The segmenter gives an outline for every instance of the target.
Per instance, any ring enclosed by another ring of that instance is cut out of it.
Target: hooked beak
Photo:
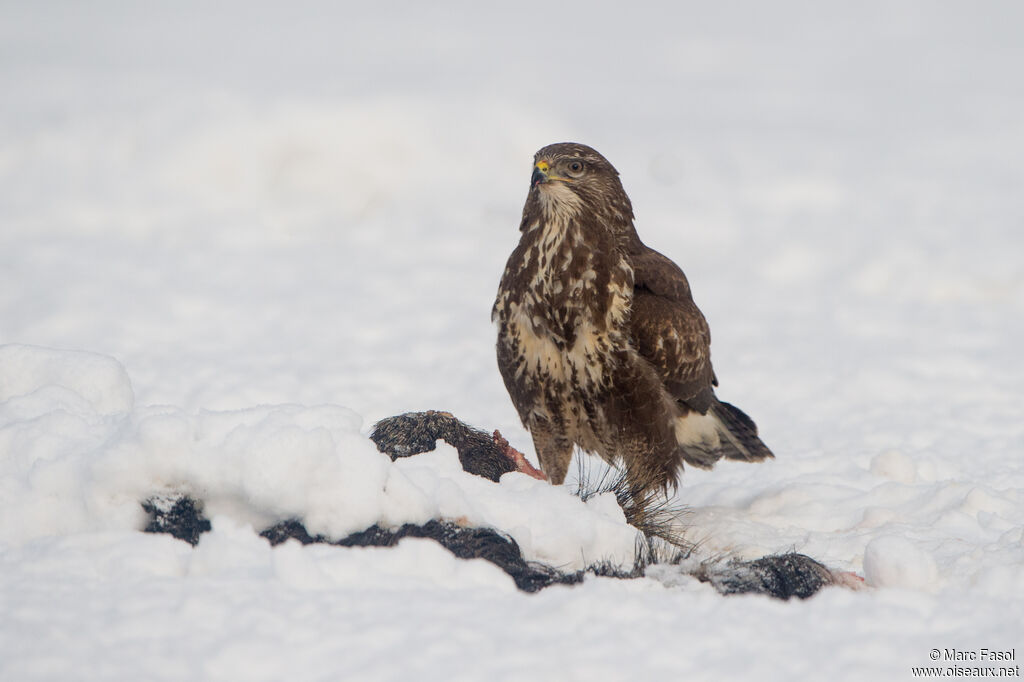
[[[549,164],[544,161],[538,161],[535,165],[531,178],[531,187],[535,187],[540,184],[544,183],[548,181],[548,177]]]
[[[553,181],[571,182],[570,178],[554,175],[550,173],[550,164],[546,161],[542,160],[536,162],[531,178],[531,188],[546,183]]]

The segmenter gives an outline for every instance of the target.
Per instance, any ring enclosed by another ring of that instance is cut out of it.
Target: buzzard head
[[[633,232],[631,204],[620,182],[618,172],[600,153],[588,146],[576,143],[556,143],[543,148],[535,154],[530,190],[524,213],[548,220],[595,220],[614,232]]]

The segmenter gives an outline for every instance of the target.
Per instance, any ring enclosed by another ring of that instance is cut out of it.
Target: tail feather
[[[709,411],[718,421],[721,440],[721,455],[728,459],[747,461],[761,461],[768,458],[774,458],[773,454],[758,436],[757,426],[749,416],[738,408],[730,404],[716,400]]]
[[[711,469],[718,460],[722,458],[724,454],[719,433],[722,429],[720,421],[712,413],[704,414],[687,409],[684,414],[675,420],[674,433],[678,449],[677,451],[682,460],[691,465],[704,469]]]

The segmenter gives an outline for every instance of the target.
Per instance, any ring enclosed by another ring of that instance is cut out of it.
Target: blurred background
[[[820,423],[837,422],[829,445],[865,453],[880,442],[964,449],[983,429],[994,447],[1018,447],[1024,300],[1024,37],[1024,5],[1014,2],[672,3],[517,2],[502,9],[475,2],[6,3],[0,7],[0,341],[109,353],[127,366],[139,401],[219,410],[282,402],[343,404],[370,420],[411,409],[445,409],[526,443],[495,367],[490,309],[505,260],[515,244],[534,151],[550,142],[572,140],[593,145],[615,164],[633,201],[641,238],[681,264],[711,325],[722,396],[754,414],[778,450],[807,451],[822,445]],[[932,436],[927,423],[955,414],[958,432]]]

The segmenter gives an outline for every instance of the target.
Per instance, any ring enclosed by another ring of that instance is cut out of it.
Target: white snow
[[[471,525],[504,529],[518,542],[526,558],[576,571],[601,560],[626,569],[632,568],[638,536],[610,493],[584,502],[548,484],[513,471],[500,486],[462,470],[455,449],[443,444],[434,452],[393,462],[360,432],[361,417],[338,406],[264,406],[229,412],[200,411],[196,416],[174,407],[154,406],[131,411],[132,390],[125,372],[114,360],[93,354],[8,345],[0,347],[0,367],[10,367],[11,384],[22,387],[0,405],[0,433],[12,433],[3,472],[11,487],[5,503],[4,538],[19,541],[78,531],[142,528],[145,524],[139,502],[159,493],[187,493],[203,502],[206,515],[226,515],[261,529],[288,519],[301,519],[309,532],[339,539],[377,523],[391,527],[443,518]],[[121,403],[123,411],[104,414],[99,409]]]
[[[863,565],[867,584],[878,587],[903,587],[923,589],[930,589],[935,586],[938,576],[937,564],[931,554],[916,544],[902,537],[889,535],[875,538],[864,549]]]
[[[932,649],[1024,649],[1024,201],[1024,117],[1022,11],[1017,2],[808,5],[800,3],[518,3],[506,10],[479,4],[183,3],[164,5],[120,3],[6,3],[0,13],[0,529],[0,680],[910,679]],[[720,395],[754,417],[777,460],[685,471],[678,499],[702,555],[750,557],[795,550],[866,577],[869,590],[830,589],[805,602],[724,596],[676,571],[630,582],[597,578],[528,596],[486,561],[461,562],[431,541],[405,540],[392,550],[268,544],[256,534],[264,524],[300,515],[312,531],[338,537],[370,525],[443,517],[502,528],[533,558],[571,569],[593,561],[628,562],[635,535],[608,496],[584,502],[518,473],[496,484],[463,473],[451,447],[393,463],[365,438],[373,421],[408,410],[445,409],[532,452],[495,368],[490,308],[504,261],[514,246],[533,151],[561,139],[590,143],[614,162],[634,203],[641,237],[682,265],[712,329]],[[197,546],[141,532],[143,495],[185,489],[205,500],[214,525]]]

